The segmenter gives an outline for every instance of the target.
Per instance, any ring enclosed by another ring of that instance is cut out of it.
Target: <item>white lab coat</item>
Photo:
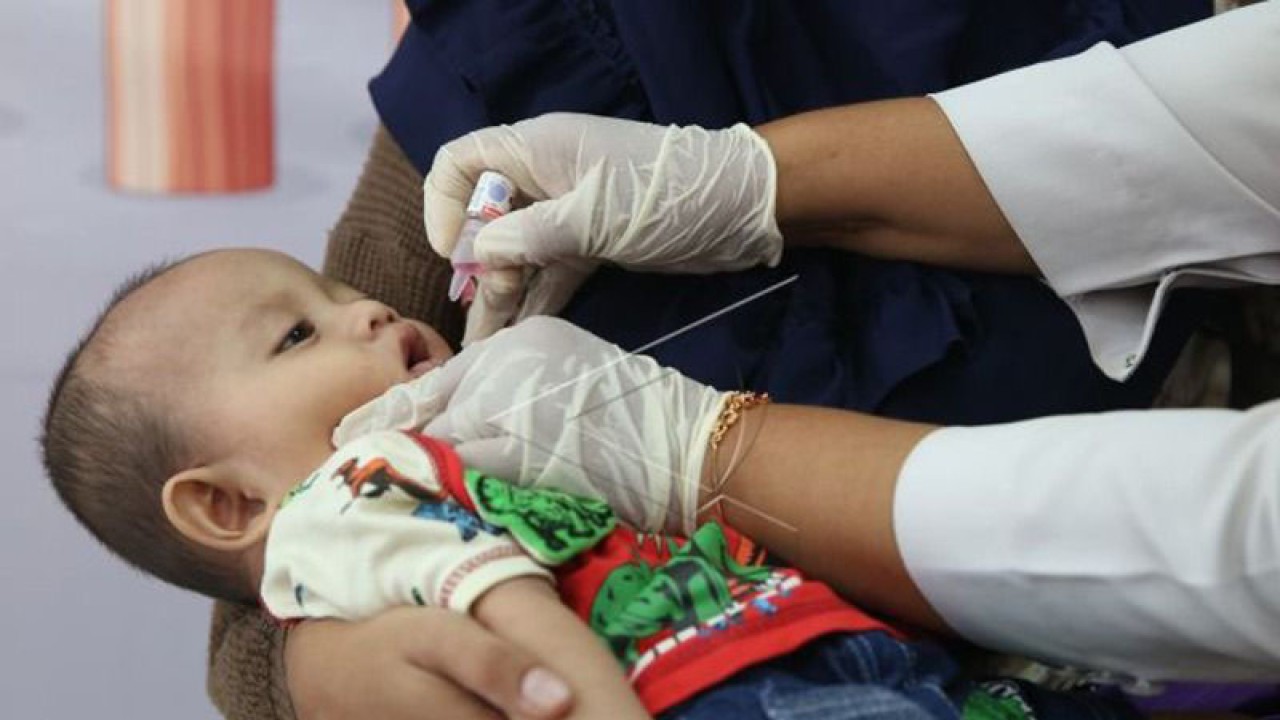
[[[987,428],[953,428],[936,431],[912,452],[899,478],[894,525],[907,568],[928,599],[956,630],[981,644],[1075,665],[1100,667],[1143,678],[1280,679],[1280,402],[1243,413],[1217,410],[1132,412],[1044,419]],[[1097,364],[1113,378],[1125,378],[1140,360],[1167,291],[1180,284],[1280,282],[1280,3],[1273,0],[1119,49],[1104,44],[1075,57],[1029,68],[936,95],[997,201],[1051,285],[1077,313]]]
[[[935,95],[991,192],[1052,288],[1076,311],[1097,364],[1113,379],[1126,379],[1145,352],[1155,317],[1172,286],[1210,282],[1280,283],[1280,4],[1271,0],[1118,49],[1104,43],[1076,57],[1035,66]]]

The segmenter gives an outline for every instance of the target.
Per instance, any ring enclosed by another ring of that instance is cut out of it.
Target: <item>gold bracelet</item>
[[[712,453],[711,467],[713,474],[719,467],[719,452],[720,446],[730,430],[743,416],[748,409],[768,404],[771,400],[767,393],[743,391],[731,393],[722,409],[712,433],[709,445]],[[723,502],[727,497],[724,491],[730,478],[745,455],[740,454],[743,444],[743,436],[739,433],[729,465],[708,490],[709,498],[695,512],[699,516],[713,508],[718,519],[722,524],[725,520],[723,506]]]
[[[771,402],[770,396],[766,393],[761,393],[750,391],[740,391],[731,393],[722,409],[711,435],[710,446],[713,452],[717,451],[725,436],[746,410]]]

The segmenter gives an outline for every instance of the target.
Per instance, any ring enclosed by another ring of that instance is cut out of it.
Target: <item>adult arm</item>
[[[810,573],[835,585],[855,600],[933,627],[939,619],[963,636],[986,647],[1151,679],[1276,680],[1280,671],[1280,402],[1243,412],[1212,410],[1137,411],[1040,419],[1000,426],[940,429],[926,435],[919,427],[845,412],[784,406],[749,411],[741,432],[759,433],[746,461],[731,479],[725,510],[731,523]]]
[[[543,688],[540,662],[526,651],[497,637],[474,620],[454,612],[432,608],[397,608],[363,622],[305,621],[287,632],[256,608],[217,603],[210,639],[209,693],[216,707],[228,720],[361,719],[417,720],[432,717],[435,710],[447,709],[449,718],[491,718],[516,715],[522,709],[541,702],[547,709],[540,717],[549,720],[563,716],[568,704],[554,700],[555,688],[547,695],[536,694]]]
[[[817,228],[826,243],[867,253],[961,267],[1027,272],[1039,269],[1064,297],[1104,288],[1153,283],[1170,267],[1276,252],[1275,232],[1280,196],[1280,73],[1273,56],[1280,37],[1280,6],[1265,4],[1195,24],[1117,49],[1105,43],[1077,56],[1029,67],[935,95],[936,103],[917,98],[836,108],[792,117],[756,128],[769,143],[778,166],[777,218],[785,229]]]
[[[867,104],[798,115],[757,129],[768,144],[748,142],[742,126],[711,132],[567,115],[549,116],[471,134],[442,148],[425,184],[428,234],[439,253],[451,251],[471,184],[485,167],[510,173],[534,205],[492,224],[475,241],[478,256],[497,270],[490,290],[502,295],[505,309],[469,336],[492,333],[516,307],[525,266],[545,267],[543,281],[532,286],[524,311],[555,311],[593,264],[604,260],[636,269],[675,272],[730,270],[776,259],[783,242],[823,244],[889,257],[994,271],[1041,273],[1079,315],[1096,362],[1110,376],[1121,380],[1137,367],[1168,289],[1187,282],[1280,282],[1280,122],[1280,79],[1273,56],[1280,39],[1280,5],[1265,2],[1117,49],[1105,43],[1074,57],[1025,68],[934,96]]]
[[[560,718],[567,712],[566,686],[547,685],[549,674],[540,660],[520,647],[497,636],[472,618],[440,608],[400,607],[362,621],[310,620],[290,631],[284,657],[288,669],[287,686],[298,720],[376,718],[422,720],[443,715],[452,718]],[[292,716],[279,711],[268,717],[286,720]],[[261,720],[264,714],[239,716]],[[544,710],[539,716],[530,711],[539,706]]]
[[[586,626],[565,607],[545,580],[528,577],[505,581],[482,595],[475,605],[474,618],[438,608],[394,608],[362,622],[307,621],[291,632],[286,657],[297,718],[466,718],[647,717],[618,664]],[[278,713],[239,715],[257,720],[292,717]],[[550,673],[573,679],[574,692]]]
[[[935,427],[838,410],[790,405],[772,405],[749,410],[722,442],[718,453],[708,453],[698,506],[711,513],[717,504],[728,522],[808,574],[825,581],[858,604],[936,631],[948,631],[948,624],[919,589],[903,561],[894,526],[895,491],[900,471],[911,450]],[[747,448],[743,461],[734,466],[731,449],[741,441]],[[726,485],[718,480],[732,470]]]
[[[1280,42],[1280,4],[1262,3],[1119,48],[1103,43],[1077,56],[1028,67],[922,99],[908,99],[825,110],[789,118],[757,128],[771,147],[778,166],[777,217],[789,241],[826,244],[879,256],[976,269],[1041,274],[1077,315],[1097,365],[1113,379],[1125,380],[1141,362],[1169,291],[1182,285],[1280,283],[1280,69],[1274,54]]]
[[[749,410],[733,428],[750,448],[724,488],[717,479],[731,466],[736,436],[725,437],[717,453],[706,445],[723,409],[692,382],[555,319],[533,319],[473,345],[382,411],[360,415],[413,425],[427,419],[427,432],[450,438],[469,465],[534,484],[565,484],[609,498],[645,497],[645,503],[619,504],[628,523],[647,529],[688,529],[695,513],[724,489],[730,500],[720,501],[731,523],[860,604],[935,628],[948,627],[988,647],[1150,678],[1215,679],[1280,678],[1280,402],[1242,412],[1189,410],[1072,416],[990,427],[939,429],[836,410],[780,405]],[[643,483],[620,484],[619,458],[642,457],[661,470]]]
[[[943,111],[929,98],[907,98],[815,111],[766,124],[756,129],[769,145],[778,167],[776,216],[789,244],[835,247],[874,256],[973,269],[1024,274],[1036,273],[1036,266],[997,205]]]

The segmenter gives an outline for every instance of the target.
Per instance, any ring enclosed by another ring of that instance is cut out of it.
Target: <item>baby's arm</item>
[[[499,583],[479,598],[471,608],[475,618],[496,634],[531,653],[543,664],[567,680],[571,686],[575,701],[570,718],[645,718],[649,717],[626,679],[618,662],[584,622],[561,601],[548,581],[537,577],[519,577]]]

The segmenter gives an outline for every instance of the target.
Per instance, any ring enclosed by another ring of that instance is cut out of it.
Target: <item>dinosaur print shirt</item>
[[[277,619],[328,617],[359,619],[403,603],[436,606],[465,612],[485,590],[507,579],[527,575],[554,575],[560,597],[612,649],[649,713],[657,714],[743,669],[787,653],[826,633],[893,629],[838,598],[831,589],[788,568],[764,565],[764,551],[746,538],[715,523],[704,524],[688,539],[638,532],[617,523],[606,503],[546,489],[521,488],[464,467],[452,449],[437,440],[411,432],[388,431],[367,435],[342,447],[319,469],[290,492],[275,515],[267,545],[261,600]]]

